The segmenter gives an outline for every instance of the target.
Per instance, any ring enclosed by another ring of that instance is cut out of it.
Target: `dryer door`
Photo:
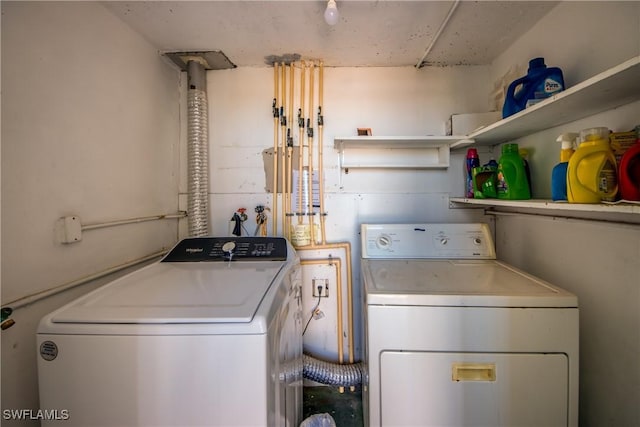
[[[383,351],[380,357],[381,381],[381,425],[412,426],[568,426],[568,360],[565,354],[477,353],[411,352]]]

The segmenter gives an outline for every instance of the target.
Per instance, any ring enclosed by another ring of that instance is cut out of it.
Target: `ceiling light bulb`
[[[324,17],[327,24],[331,25],[335,25],[338,22],[339,18],[339,14],[335,0],[328,0],[327,8],[326,9],[324,13]]]

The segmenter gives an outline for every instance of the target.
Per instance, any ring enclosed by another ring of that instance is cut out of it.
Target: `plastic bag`
[[[306,418],[300,425],[299,427],[336,427],[335,421],[331,415],[327,413],[323,413],[321,414],[315,414]]]

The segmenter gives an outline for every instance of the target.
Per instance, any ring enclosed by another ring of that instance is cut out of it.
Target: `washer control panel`
[[[198,238],[188,238],[181,241],[163,258],[161,262],[192,262],[215,261],[233,261],[266,260],[283,261],[287,259],[288,252],[287,243],[284,238],[260,237],[200,237]]]
[[[472,224],[361,224],[362,258],[428,258],[440,259],[444,258],[453,259],[495,259],[495,249],[489,225],[480,223]]]

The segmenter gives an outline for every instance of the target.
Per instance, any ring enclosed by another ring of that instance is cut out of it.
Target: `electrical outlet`
[[[329,298],[329,279],[312,279],[312,294],[314,298],[320,297]]]

